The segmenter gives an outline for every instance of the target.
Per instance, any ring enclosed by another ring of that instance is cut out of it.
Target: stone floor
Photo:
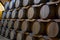
[[[1,36],[0,36],[0,40],[10,40],[5,38]]]

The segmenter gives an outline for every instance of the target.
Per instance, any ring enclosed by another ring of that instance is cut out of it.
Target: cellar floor
[[[0,36],[0,40],[10,40],[5,38],[1,36]]]

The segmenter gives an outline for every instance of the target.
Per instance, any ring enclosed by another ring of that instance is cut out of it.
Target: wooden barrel
[[[8,13],[4,11],[2,15],[2,19],[6,19],[6,14]]]
[[[57,11],[58,9],[58,18],[60,18],[60,3],[56,6],[58,6]]]
[[[32,29],[32,34],[39,35],[46,35],[46,31],[47,25],[49,23],[45,22],[41,22],[35,21],[32,26],[31,31]]]
[[[0,27],[4,27],[3,26],[5,20],[3,18],[0,22],[1,22]]]
[[[16,0],[15,5],[16,8],[22,7],[23,0]]]
[[[15,7],[15,0],[11,0],[9,5],[9,9],[14,9]]]
[[[23,6],[28,6],[33,4],[33,0],[23,0]]]
[[[13,29],[14,28],[13,24],[14,25],[15,20],[13,20],[11,19],[8,23],[8,29]]]
[[[31,33],[31,29],[33,22],[29,21],[23,21],[21,28],[22,32],[26,32]]]
[[[23,35],[24,37],[23,33],[19,32],[18,31],[16,40],[20,40],[24,39]]]
[[[3,26],[5,28],[7,28],[8,20],[5,20]]]
[[[5,8],[5,10],[9,10],[9,2],[6,2],[4,6]]]
[[[54,7],[58,5],[54,4],[51,4],[53,3],[49,4],[47,3],[46,5],[42,6],[41,10],[40,11],[40,18],[43,19],[56,19],[55,15],[56,17],[56,12],[55,14],[56,10],[55,8],[57,7]]]
[[[34,5],[28,9],[28,14],[27,15],[28,19],[33,19],[31,18],[35,19],[39,19],[40,18],[39,15],[40,10],[39,12],[40,8],[44,5],[42,4],[40,5]]]
[[[12,12],[11,18],[13,19],[16,18],[17,20],[18,16],[18,12],[15,8]]]
[[[10,40],[16,40],[16,33],[13,29],[10,34]]]
[[[8,29],[6,29],[5,36],[7,39],[9,36],[10,30]]]
[[[3,26],[1,33],[2,36],[5,36],[5,32],[6,30]]]
[[[6,15],[6,18],[8,19],[12,18],[11,17],[12,12],[9,10]]]
[[[18,13],[18,18],[21,19],[27,19],[27,16],[28,6],[27,8],[25,7],[24,7],[20,9]]]
[[[21,30],[21,27],[22,21],[21,21],[17,19],[14,24],[14,30]]]
[[[47,30],[47,35],[50,37],[56,37],[60,38],[59,32],[60,30],[59,31],[60,26],[59,28],[60,24],[59,22],[52,22],[48,25]]]
[[[1,21],[2,25],[3,24],[5,20],[3,18]]]

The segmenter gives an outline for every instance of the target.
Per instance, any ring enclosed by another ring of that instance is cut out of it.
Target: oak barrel
[[[9,10],[6,15],[6,18],[8,19],[12,18],[11,17],[12,12]]]
[[[2,19],[6,19],[6,14],[8,13],[4,11],[2,15]]]
[[[4,6],[5,8],[5,10],[9,10],[9,2],[6,2]]]
[[[15,20],[11,20],[13,19],[9,20],[8,25],[8,29],[13,29],[14,28],[14,24]]]
[[[27,14],[28,8],[23,7],[19,10],[18,14],[18,18],[21,19],[27,19]]]
[[[21,30],[21,27],[22,21],[21,21],[17,19],[14,24],[14,30]]]
[[[14,9],[15,7],[15,0],[11,0],[9,5],[9,9]]]
[[[33,19],[31,18],[35,19],[39,19],[40,18],[39,15],[40,10],[43,5],[43,4],[39,5],[34,5],[28,9],[28,14],[27,15],[28,19]]]
[[[42,7],[40,11],[40,18],[43,19],[56,19],[55,15],[56,17],[56,9],[54,9],[58,6],[55,4],[50,3],[52,4],[47,4],[43,6]]]
[[[15,5],[16,8],[22,7],[23,1],[24,0],[16,0]]]
[[[15,8],[12,12],[11,17],[13,20],[14,18],[17,19],[18,17],[18,12]]]

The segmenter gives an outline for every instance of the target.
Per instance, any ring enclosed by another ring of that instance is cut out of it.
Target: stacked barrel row
[[[55,20],[53,19],[60,19],[60,1],[58,0],[11,0],[10,2],[6,2],[5,6],[4,4],[5,8],[5,11],[3,13],[1,22],[0,27],[0,35],[11,40],[59,40],[60,38],[60,34],[59,36],[60,30],[60,22],[58,22]],[[49,20],[47,20],[47,19],[51,19]],[[46,19],[45,21],[44,19],[45,19]]]
[[[49,39],[49,40],[58,40],[60,38],[60,22],[58,22],[54,20],[52,22],[51,20],[48,21],[47,22],[42,22],[41,20],[27,20],[27,19],[26,20],[20,20],[20,19],[17,19],[15,20],[15,19],[11,19],[10,21],[9,19],[3,19],[1,20],[2,23],[1,23],[1,25],[0,25],[0,31],[1,33],[0,34],[4,37],[8,38],[8,39],[11,39],[11,40],[23,40],[24,39],[24,40],[41,40],[44,39],[44,40],[48,40]],[[43,38],[41,39],[41,38]]]
[[[3,17],[2,17],[3,19],[60,19],[60,2],[58,1],[57,2],[47,2],[47,3],[42,2],[41,4],[39,0],[36,0],[34,2],[36,1],[37,3],[39,2],[39,5],[35,4],[34,5],[29,5],[31,3],[31,1],[33,1],[33,0],[30,1],[29,0],[23,0],[23,2],[21,0],[16,0],[16,1],[15,0],[10,2],[8,2],[5,4],[5,9],[7,10],[3,12],[3,15],[2,15]],[[20,4],[22,2],[25,5],[25,4],[28,4],[27,6],[18,6],[18,3],[19,5],[22,5]],[[18,7],[15,7],[15,6],[18,6]],[[25,2],[25,1],[27,1]],[[45,0],[44,1],[45,1]],[[52,0],[51,0],[52,1]],[[21,2],[20,1],[21,1]],[[38,2],[37,1],[38,1]],[[20,3],[19,2],[20,2]],[[29,3],[29,4],[28,3]]]

